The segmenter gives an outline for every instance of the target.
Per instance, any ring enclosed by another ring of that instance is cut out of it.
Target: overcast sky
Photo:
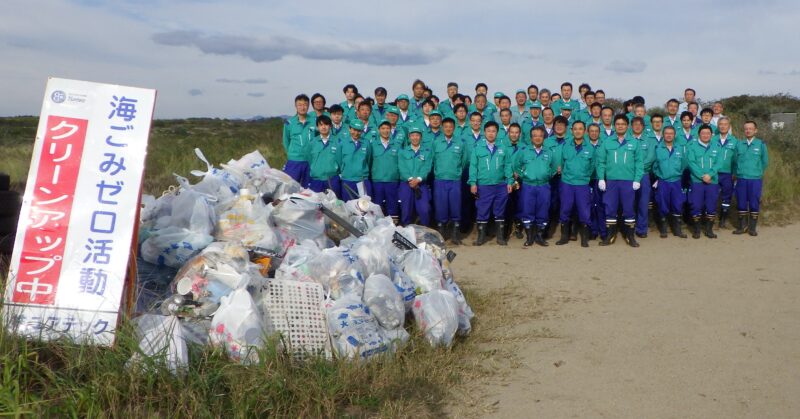
[[[0,21],[0,116],[39,114],[47,76],[54,76],[158,89],[156,118],[203,116],[243,118],[293,113],[293,98],[298,92],[324,94],[330,103],[342,101],[341,86],[352,82],[369,95],[377,85],[387,87],[390,97],[410,92],[411,81],[420,77],[442,98],[447,81],[457,81],[469,95],[478,81],[487,82],[490,92],[501,91],[509,94],[532,83],[556,90],[562,81],[587,82],[606,91],[609,97],[628,98],[639,93],[652,105],[660,105],[671,97],[680,97],[686,86],[697,88],[699,99],[708,100],[738,94],[800,93],[800,47],[796,25],[800,18],[797,0],[768,1],[695,1],[643,2],[639,1],[535,2],[527,0],[503,1],[308,1],[121,0],[3,0]]]

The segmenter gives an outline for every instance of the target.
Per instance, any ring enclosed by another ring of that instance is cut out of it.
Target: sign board
[[[79,342],[112,345],[124,290],[132,239],[138,222],[137,213],[147,144],[156,95],[155,90],[53,78],[49,78],[46,88],[4,296],[3,319],[5,327],[20,335],[46,340],[67,337]]]

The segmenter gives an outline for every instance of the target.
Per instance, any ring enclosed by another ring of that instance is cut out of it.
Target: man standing
[[[648,232],[649,208],[652,191],[652,186],[650,175],[655,157],[655,153],[656,139],[644,134],[645,122],[641,116],[635,116],[632,121],[632,134],[633,140],[639,144],[643,163],[643,171],[642,178],[638,181],[641,186],[635,193],[636,223],[635,234],[641,238],[646,238]]]
[[[499,233],[505,229],[505,214],[508,195],[512,190],[513,182],[511,156],[505,148],[495,143],[499,125],[493,121],[488,121],[484,128],[485,140],[479,142],[471,152],[469,167],[469,183],[471,193],[476,196],[478,232],[478,237],[473,245],[480,246],[486,242],[486,226],[492,215],[497,225],[497,243],[502,246],[507,244],[504,235]]]
[[[635,191],[641,187],[640,181],[643,175],[643,160],[640,146],[626,137],[628,126],[628,119],[623,113],[614,118],[616,137],[607,139],[597,150],[597,163],[598,187],[605,192],[604,198],[608,236],[600,243],[601,247],[615,243],[617,228],[617,218],[618,211],[621,207],[624,221],[623,236],[627,243],[632,247],[640,247],[635,238],[635,216],[634,205]]]
[[[453,82],[449,82],[447,85],[447,93],[448,99],[444,100],[439,104],[438,109],[444,117],[455,117],[455,99],[458,94],[459,87],[457,83]]]
[[[686,198],[683,192],[682,181],[683,174],[688,165],[684,147],[675,144],[675,129],[668,125],[663,129],[663,140],[656,148],[656,159],[653,166],[654,173],[657,178],[656,199],[657,209],[663,217],[668,218],[674,236],[684,238],[688,237],[681,230],[681,219]]]
[[[720,189],[721,203],[720,220],[719,225],[721,229],[726,227],[727,220],[729,216],[732,195],[734,186],[732,170],[732,164],[736,151],[738,140],[730,132],[731,123],[728,117],[722,116],[718,121],[719,133],[712,138],[712,143],[716,144],[720,149],[721,153],[719,157],[720,161],[720,166],[718,174]]]
[[[692,237],[699,240],[701,233],[701,225],[704,234],[709,238],[717,238],[713,231],[719,193],[718,178],[717,174],[720,166],[719,158],[720,150],[718,146],[710,142],[713,132],[712,128],[706,124],[702,124],[698,131],[699,140],[687,145],[687,159],[691,174],[690,203],[690,208],[692,219]],[[704,213],[705,215],[701,222]]]
[[[531,129],[531,145],[524,148],[516,154],[513,163],[513,171],[519,177],[521,184],[520,192],[523,209],[522,215],[524,228],[526,235],[525,247],[529,247],[535,243],[541,246],[548,246],[547,242],[542,235],[543,231],[547,229],[551,194],[550,189],[550,179],[556,172],[556,159],[552,151],[544,147],[545,133],[544,128],[538,126]]]
[[[372,107],[369,119],[369,126],[377,129],[378,125],[382,120],[386,119],[386,112],[388,108],[386,104],[387,94],[387,90],[383,87],[379,87],[374,90],[375,96],[375,103]]]
[[[399,112],[399,118],[398,125],[406,128],[410,128],[410,125],[413,121],[413,115],[409,109],[409,97],[405,94],[401,94],[396,98],[395,103],[398,108]]]
[[[756,231],[762,190],[763,177],[768,165],[768,154],[766,144],[760,139],[756,137],[758,127],[754,121],[747,121],[744,125],[745,140],[737,143],[736,154],[733,164],[734,170],[737,180],[736,186],[737,208],[739,213],[738,218],[738,225],[734,234],[742,234],[747,232],[752,236],[758,235]],[[749,211],[749,223],[745,222]]]
[[[298,182],[303,187],[308,187],[309,171],[308,157],[306,155],[308,143],[310,143],[313,136],[314,124],[308,116],[309,102],[309,98],[304,94],[300,94],[295,99],[296,115],[288,119],[284,123],[282,138],[283,146],[287,156],[287,161],[283,169],[284,172]]]
[[[350,122],[349,127],[350,134],[348,138],[342,138],[340,144],[340,175],[342,182],[342,195],[344,201],[353,200],[365,195],[372,195],[371,186],[369,180],[370,159],[369,146],[362,141],[363,125],[359,119],[355,119]]]
[[[326,115],[321,115],[316,120],[316,125],[318,134],[308,145],[308,149],[307,154],[309,158],[310,168],[310,172],[309,189],[315,192],[322,192],[328,189],[332,190],[339,198],[341,195],[339,173],[339,140],[331,134],[331,119]]]
[[[431,196],[429,186],[426,182],[432,168],[433,157],[430,150],[421,146],[422,133],[419,127],[414,127],[409,130],[410,144],[401,151],[399,162],[399,170],[400,176],[399,195],[401,219],[401,224],[404,226],[413,223],[415,214],[418,218],[418,224],[426,226],[430,224],[430,202]]]
[[[667,116],[664,122],[664,126],[672,126],[676,131],[682,127],[681,118],[679,111],[679,104],[678,100],[673,98],[669,100],[666,104]]]
[[[555,245],[564,245],[570,241],[570,224],[573,212],[577,212],[577,219],[579,223],[578,231],[580,235],[582,247],[588,247],[588,243],[591,203],[591,192],[589,183],[595,168],[594,157],[594,147],[585,145],[583,131],[585,124],[581,121],[576,121],[573,125],[573,139],[561,146],[560,150],[556,155],[561,172],[561,179],[559,187],[560,213],[559,218],[561,230],[561,237]]]
[[[390,121],[384,120],[379,123],[377,135],[370,143],[371,169],[372,198],[374,203],[380,205],[384,213],[392,218],[396,225],[399,219],[398,188],[400,177],[398,163],[399,156],[402,149],[402,142],[392,138],[392,127]]]
[[[600,126],[596,124],[590,124],[587,129],[588,133],[588,145],[594,149],[593,156],[595,161],[595,165],[590,182],[590,187],[592,196],[591,235],[592,240],[598,237],[604,239],[607,233],[605,221],[605,210],[602,197],[604,192],[599,191],[596,164],[597,148],[601,145],[600,136]]]
[[[678,110],[679,114],[689,110],[688,105],[691,103],[696,101],[696,91],[692,88],[686,88],[684,94],[684,102],[680,103]]]
[[[343,120],[345,124],[349,123],[350,119],[355,117],[356,109],[355,104],[356,106],[355,100],[358,93],[357,87],[353,84],[348,84],[343,88],[343,92],[345,96],[345,100],[340,103],[340,105],[344,112],[344,116]]]
[[[410,111],[414,119],[421,118],[422,116],[422,107],[423,103],[427,100],[424,95],[426,87],[425,83],[417,78],[412,84],[412,93],[413,97],[410,103]]]
[[[434,178],[433,193],[435,205],[437,228],[445,240],[450,240],[454,244],[460,244],[461,196],[461,178],[468,156],[462,139],[455,136],[455,122],[452,117],[446,117],[443,122],[443,138],[433,142],[433,158]]]

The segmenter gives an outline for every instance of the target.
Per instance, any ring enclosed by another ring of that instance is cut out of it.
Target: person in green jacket
[[[607,139],[596,149],[598,188],[605,192],[603,197],[605,208],[608,235],[599,245],[606,246],[614,243],[617,231],[617,217],[618,211],[621,207],[624,221],[623,230],[623,237],[631,247],[638,247],[635,237],[635,216],[634,205],[635,191],[641,187],[640,181],[643,175],[643,158],[640,145],[626,136],[628,125],[628,118],[623,114],[619,114],[614,119],[616,137]]]
[[[329,109],[329,113],[332,125],[331,128],[331,135],[338,141],[344,136],[349,135],[349,130],[347,126],[344,122],[344,111],[342,107],[337,104],[333,104]]]
[[[308,149],[306,153],[309,157],[310,171],[309,189],[315,192],[322,192],[329,189],[335,193],[337,197],[341,196],[340,180],[338,175],[340,170],[339,161],[339,139],[334,136],[331,131],[332,120],[326,115],[317,117],[316,124],[318,135],[307,144]]]
[[[691,185],[689,194],[690,212],[692,219],[692,236],[696,239],[700,238],[702,229],[704,234],[709,238],[717,238],[713,231],[719,193],[718,178],[718,172],[721,162],[719,157],[721,150],[717,145],[711,142],[713,131],[709,125],[703,123],[698,130],[698,141],[693,142],[688,145],[686,154],[691,175]]]
[[[407,142],[407,129],[399,124],[399,117],[400,113],[399,109],[395,106],[389,105],[386,112],[386,118],[390,125],[390,137],[393,142],[398,142],[402,148]]]
[[[451,117],[445,117],[443,124],[443,134],[441,139],[432,142],[433,156],[433,168],[434,176],[433,193],[435,216],[438,230],[446,240],[450,240],[454,244],[460,244],[461,198],[461,179],[463,171],[467,163],[468,154],[463,139],[455,135],[455,120]]]
[[[340,175],[342,182],[342,192],[343,200],[346,201],[357,199],[361,196],[366,195],[371,196],[371,186],[369,181],[370,155],[369,144],[362,141],[363,129],[363,123],[358,119],[353,119],[349,125],[350,136],[340,139]]]
[[[652,183],[651,174],[653,163],[655,159],[655,151],[656,141],[646,133],[646,121],[640,116],[634,116],[631,123],[630,137],[640,145],[643,163],[643,175],[639,182],[641,186],[635,193],[636,222],[635,231],[636,236],[642,238],[646,238],[648,232],[649,214],[649,210],[652,194]],[[641,108],[638,104],[633,107],[637,113]]]
[[[423,133],[422,144],[423,148],[432,148],[434,143],[443,137],[442,124],[442,114],[437,110],[432,110],[429,115],[428,125],[427,127],[419,126],[419,127]]]
[[[542,110],[541,102],[535,101],[529,104],[529,117],[521,124],[521,128],[522,132],[521,139],[525,146],[530,145],[530,133],[533,127],[538,126],[542,126],[544,122],[541,116]]]
[[[354,84],[348,84],[343,88],[343,92],[345,96],[345,100],[339,104],[343,110],[344,116],[343,120],[345,124],[349,123],[350,119],[355,118],[356,110],[356,98],[359,94],[358,89]]]
[[[682,232],[681,219],[686,198],[682,186],[682,179],[684,171],[688,168],[688,161],[686,157],[685,147],[675,144],[675,128],[671,125],[667,125],[663,130],[663,141],[656,146],[656,158],[652,168],[656,179],[656,204],[662,218],[668,218],[674,236],[684,238],[688,237]]]
[[[764,141],[756,137],[757,131],[757,124],[753,121],[747,121],[744,125],[744,140],[737,143],[736,152],[733,162],[733,172],[736,177],[736,183],[735,190],[737,199],[738,219],[738,225],[733,234],[742,234],[747,232],[752,236],[757,236],[757,222],[759,213],[764,174],[768,166],[768,155],[767,146]],[[745,221],[749,212],[749,223]]]
[[[512,122],[515,122],[521,126],[530,118],[530,114],[526,91],[524,89],[520,89],[516,91],[515,97],[516,105],[512,109]]]
[[[432,169],[433,157],[431,149],[422,146],[422,133],[419,127],[414,126],[409,131],[410,144],[403,149],[400,154],[398,165],[401,180],[398,194],[400,203],[401,225],[405,226],[412,223],[415,215],[419,218],[418,224],[426,226],[430,224],[430,201],[431,197],[430,190],[427,180]]]
[[[454,135],[459,138],[463,137],[464,133],[470,131],[470,122],[468,118],[467,106],[462,103],[457,103],[454,108],[455,127],[455,131]]]
[[[577,221],[581,224],[577,229],[580,234],[582,247],[588,247],[589,227],[591,220],[591,192],[589,184],[595,169],[594,154],[594,147],[584,144],[584,132],[585,123],[581,121],[575,121],[573,128],[574,135],[569,141],[560,146],[560,150],[556,154],[557,166],[561,168],[561,176],[559,188],[560,211],[559,218],[561,230],[561,237],[555,245],[566,245],[570,240],[570,228],[573,212],[577,212]]]
[[[703,108],[700,112],[700,124],[695,124],[692,128],[692,135],[696,138],[698,137],[699,129],[703,124],[708,125],[712,128],[713,135],[716,135],[718,132],[717,126],[712,123],[713,115],[713,110],[710,108]]]
[[[488,121],[484,127],[485,140],[479,142],[471,152],[470,158],[468,183],[472,194],[476,196],[478,235],[474,245],[480,246],[486,242],[486,227],[491,215],[497,223],[497,233],[505,231],[505,214],[508,195],[513,189],[513,183],[511,155],[506,148],[496,143],[498,124],[493,121]],[[500,246],[508,244],[503,234],[497,234],[497,241]]]
[[[389,105],[386,103],[387,95],[387,90],[383,87],[379,87],[374,90],[375,98],[375,103],[372,108],[369,119],[369,126],[377,128],[379,124],[382,120],[386,119],[386,113]]]
[[[399,116],[398,125],[405,127],[407,130],[414,121],[414,114],[410,111],[409,106],[410,101],[408,95],[402,94],[396,98],[395,103],[399,111]]]
[[[509,108],[504,108],[499,111],[499,120],[497,121],[499,128],[498,130],[497,143],[505,147],[509,146],[508,134],[512,121],[512,112]]]
[[[613,108],[605,106],[601,108],[601,117],[602,123],[600,126],[600,137],[601,143],[610,138],[616,138],[616,132],[614,124],[614,112]]]
[[[439,104],[438,109],[444,117],[455,117],[455,108],[456,104],[455,101],[458,94],[459,87],[456,82],[449,82],[447,85],[447,94],[448,98],[443,101]]]
[[[719,218],[719,225],[720,229],[726,228],[727,220],[729,216],[732,196],[734,187],[732,165],[736,150],[739,140],[730,132],[731,124],[729,117],[722,116],[718,120],[718,133],[710,140],[722,149],[721,164],[718,175],[719,179],[721,204]]]
[[[679,104],[680,102],[676,99],[672,98],[666,103],[665,108],[666,106],[667,115],[664,119],[664,127],[671,126],[675,129],[677,134],[678,129],[682,127],[681,120],[681,115],[678,113],[679,109]]]
[[[399,202],[398,192],[400,176],[399,171],[399,156],[403,146],[400,140],[392,138],[392,126],[390,122],[382,119],[379,123],[377,134],[370,142],[369,147],[371,174],[370,178],[372,190],[371,197],[376,204],[380,205],[384,213],[392,218],[396,224],[399,220]]]
[[[309,172],[309,168],[307,152],[307,144],[311,142],[315,131],[314,121],[308,116],[308,112],[310,100],[306,94],[300,94],[295,99],[296,115],[286,120],[285,119],[282,136],[282,141],[284,149],[287,155],[287,161],[283,169],[284,172],[298,182],[303,187],[308,187]]]
[[[512,165],[513,171],[518,177],[521,184],[520,191],[523,209],[522,214],[523,225],[526,235],[525,247],[529,247],[535,243],[541,246],[548,246],[547,241],[543,238],[542,233],[547,228],[551,195],[550,188],[550,180],[557,170],[556,156],[552,150],[544,147],[545,131],[541,125],[531,128],[531,145],[523,148],[516,154]]]

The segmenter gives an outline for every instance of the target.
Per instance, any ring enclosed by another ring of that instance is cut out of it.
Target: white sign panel
[[[112,345],[122,300],[133,235],[138,221],[136,217],[148,138],[156,96],[155,90],[61,79],[49,78],[46,89],[4,297],[3,322],[15,333],[33,338],[52,339],[66,336],[80,342]]]

